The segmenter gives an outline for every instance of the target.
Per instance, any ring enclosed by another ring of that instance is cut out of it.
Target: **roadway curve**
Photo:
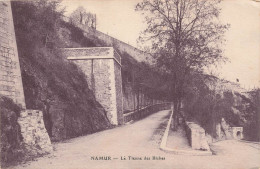
[[[51,154],[26,163],[10,168],[15,169],[100,169],[104,168],[113,169],[127,169],[152,168],[156,169],[161,168],[182,169],[186,168],[201,169],[224,169],[251,168],[260,167],[260,153],[259,148],[251,146],[251,143],[247,143],[231,140],[215,143],[212,147],[217,154],[212,156],[193,156],[169,154],[159,150],[159,144],[168,120],[169,115],[169,111],[161,111],[141,120],[129,125],[120,126],[116,128],[69,140],[62,143],[54,143],[55,151]],[[110,156],[113,160],[91,160],[91,158],[96,156]],[[142,160],[135,160],[131,157],[130,161],[128,156],[142,158]],[[151,156],[156,156],[158,160],[153,160]],[[144,160],[145,156],[150,157],[150,160]],[[126,160],[121,160],[121,157],[126,158]]]

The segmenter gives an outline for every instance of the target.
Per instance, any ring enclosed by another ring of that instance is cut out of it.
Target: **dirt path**
[[[220,142],[213,146],[218,155],[212,156],[184,156],[165,153],[159,149],[159,143],[169,116],[169,111],[161,111],[152,115],[151,115],[146,118],[132,124],[119,127],[113,129],[100,132],[90,135],[73,139],[63,143],[55,144],[55,150],[53,154],[43,157],[31,162],[14,167],[11,169],[100,169],[104,168],[115,169],[129,169],[152,168],[156,169],[161,168],[169,168],[173,169],[184,168],[202,169],[206,168],[219,169],[225,168],[230,169],[260,167],[260,156],[259,151],[260,150],[248,145],[251,143],[246,143],[235,141],[226,141]],[[101,156],[111,157],[111,160],[95,160],[96,158]],[[144,160],[145,156],[150,158],[150,160]],[[153,159],[153,155],[158,158]],[[94,160],[90,158],[94,156]]]

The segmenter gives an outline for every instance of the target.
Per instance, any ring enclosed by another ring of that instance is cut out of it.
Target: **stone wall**
[[[118,117],[116,118],[118,118],[118,122],[119,124],[123,124],[124,123],[123,116],[123,98],[122,83],[121,66],[116,62],[114,62],[114,69],[115,81],[116,97],[117,113]]]
[[[151,59],[150,55],[142,51],[141,50],[130,45],[117,39],[110,36],[109,35],[92,28],[88,27],[87,25],[83,25],[78,23],[74,23],[75,25],[83,30],[86,37],[94,39],[98,39],[106,43],[106,45],[111,46],[116,46],[118,50],[122,53],[125,52],[132,56],[133,57],[139,62],[146,61],[147,56],[148,57]],[[69,21],[67,20],[65,19],[65,21]]]
[[[10,98],[17,104],[21,105],[23,109],[26,108],[25,103],[23,86],[22,82],[20,66],[15,35],[11,5],[10,1],[0,1],[0,94]],[[43,119],[43,115],[41,111],[33,110],[23,110],[20,114],[20,116],[17,121],[20,126],[21,130],[21,134],[27,150],[33,155],[43,154],[51,152],[53,150],[48,133],[46,131]]]
[[[224,118],[222,118],[220,124],[219,122],[216,126],[216,134],[217,138],[215,139],[219,140],[236,139],[243,139],[243,127],[234,127],[234,126],[232,127],[226,122]]]
[[[69,138],[67,132],[66,128],[65,119],[66,114],[64,110],[66,109],[67,104],[63,102],[57,101],[54,101],[50,107],[49,113],[51,114],[51,120],[44,120],[47,121],[49,123],[51,123],[51,125],[47,125],[45,126],[50,126],[48,130],[51,132],[50,136],[53,141],[58,141]]]
[[[11,5],[9,1],[0,1],[0,94],[1,94],[10,98],[13,99],[15,103],[19,104],[23,107],[25,108],[25,104],[23,87],[22,83],[20,66],[19,61],[16,42],[15,33],[14,29],[12,13],[11,9]]]
[[[154,99],[149,97],[147,93],[147,92],[144,91],[145,87],[143,86],[136,87],[136,89],[134,89],[134,85],[133,82],[124,82],[123,89],[123,98],[124,96],[123,103],[123,109],[124,113],[133,112],[131,111],[136,111],[139,109],[156,104],[164,103],[162,102],[164,101]]]
[[[94,64],[94,66],[93,64],[94,69],[93,73],[95,81],[95,89],[94,94],[95,92],[96,99],[105,109],[107,112],[107,116],[111,123],[111,124],[118,125],[118,115],[116,99],[115,77],[114,70],[115,72],[114,65],[114,64],[112,59],[108,60],[96,59],[98,60],[93,60]]]
[[[133,111],[137,109],[137,94],[135,93],[131,83],[127,82],[124,84],[123,93],[124,99],[123,101],[124,113],[127,113]]]
[[[210,150],[205,133],[205,130],[197,124],[193,122],[185,122],[185,128],[188,140],[192,148],[192,149],[199,150],[203,150],[210,151]]]
[[[239,140],[244,138],[243,133],[243,127],[231,127],[231,129],[232,133],[231,133],[233,138]]]
[[[115,51],[112,47],[98,47],[94,48],[71,48],[61,49],[65,57],[73,62],[83,71],[87,78],[88,83],[93,92],[95,96],[97,101],[103,106],[107,113],[107,116],[111,124],[117,125],[123,123],[122,110],[122,97],[123,99],[122,92],[121,65],[121,58]]]
[[[35,155],[39,154],[43,154],[52,152],[53,150],[49,136],[45,128],[43,119],[43,115],[41,111],[35,110],[24,110],[20,113],[20,117],[18,118],[18,122],[21,128],[21,133],[23,138],[23,142],[24,142],[26,147],[31,153]]]

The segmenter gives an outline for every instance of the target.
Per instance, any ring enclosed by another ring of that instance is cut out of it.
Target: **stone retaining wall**
[[[197,124],[193,122],[185,122],[185,128],[188,139],[189,142],[192,148],[192,149],[201,150],[210,151],[210,150],[205,134],[205,130]]]
[[[36,110],[24,110],[20,112],[20,117],[18,118],[18,122],[21,128],[21,132],[23,139],[23,143],[24,141],[27,150],[33,154],[31,155],[43,154],[52,152],[53,150],[50,139],[44,124],[42,111]]]
[[[122,86],[121,63],[121,58],[119,54],[115,51],[113,47],[94,47],[90,48],[65,48],[61,50],[64,56],[69,60],[74,63],[83,71],[86,76],[89,85],[95,96],[97,101],[103,106],[107,113],[107,116],[111,124],[116,125],[123,124],[123,120],[122,113],[123,115]]]
[[[243,127],[231,127],[232,133],[232,137],[235,139],[240,140],[244,138],[243,133]]]
[[[215,139],[220,140],[236,139],[240,140],[243,139],[243,127],[232,127],[226,122],[224,118],[222,118],[221,122],[216,125],[216,132],[217,138]]]
[[[10,98],[17,104],[19,104],[24,108],[25,108],[25,104],[23,87],[22,82],[21,73],[18,55],[15,34],[12,13],[10,1],[0,1],[0,94]]]

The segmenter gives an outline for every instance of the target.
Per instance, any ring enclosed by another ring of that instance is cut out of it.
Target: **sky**
[[[238,79],[241,86],[247,89],[255,87],[260,87],[260,2],[256,2],[251,0],[224,0],[221,4],[222,9],[220,19],[224,23],[229,23],[231,26],[225,35],[227,41],[224,50],[225,50],[224,55],[230,60],[225,64],[219,65],[217,69],[212,69],[219,77],[234,82]],[[135,12],[135,5],[141,0],[67,0],[63,0],[62,5],[66,6],[66,14],[67,16],[79,6],[83,6],[88,11],[96,14],[97,18],[97,29],[104,33],[116,38],[133,46],[138,47],[137,40],[141,31],[145,29],[146,25],[144,21],[144,16],[142,16],[140,12]]]

